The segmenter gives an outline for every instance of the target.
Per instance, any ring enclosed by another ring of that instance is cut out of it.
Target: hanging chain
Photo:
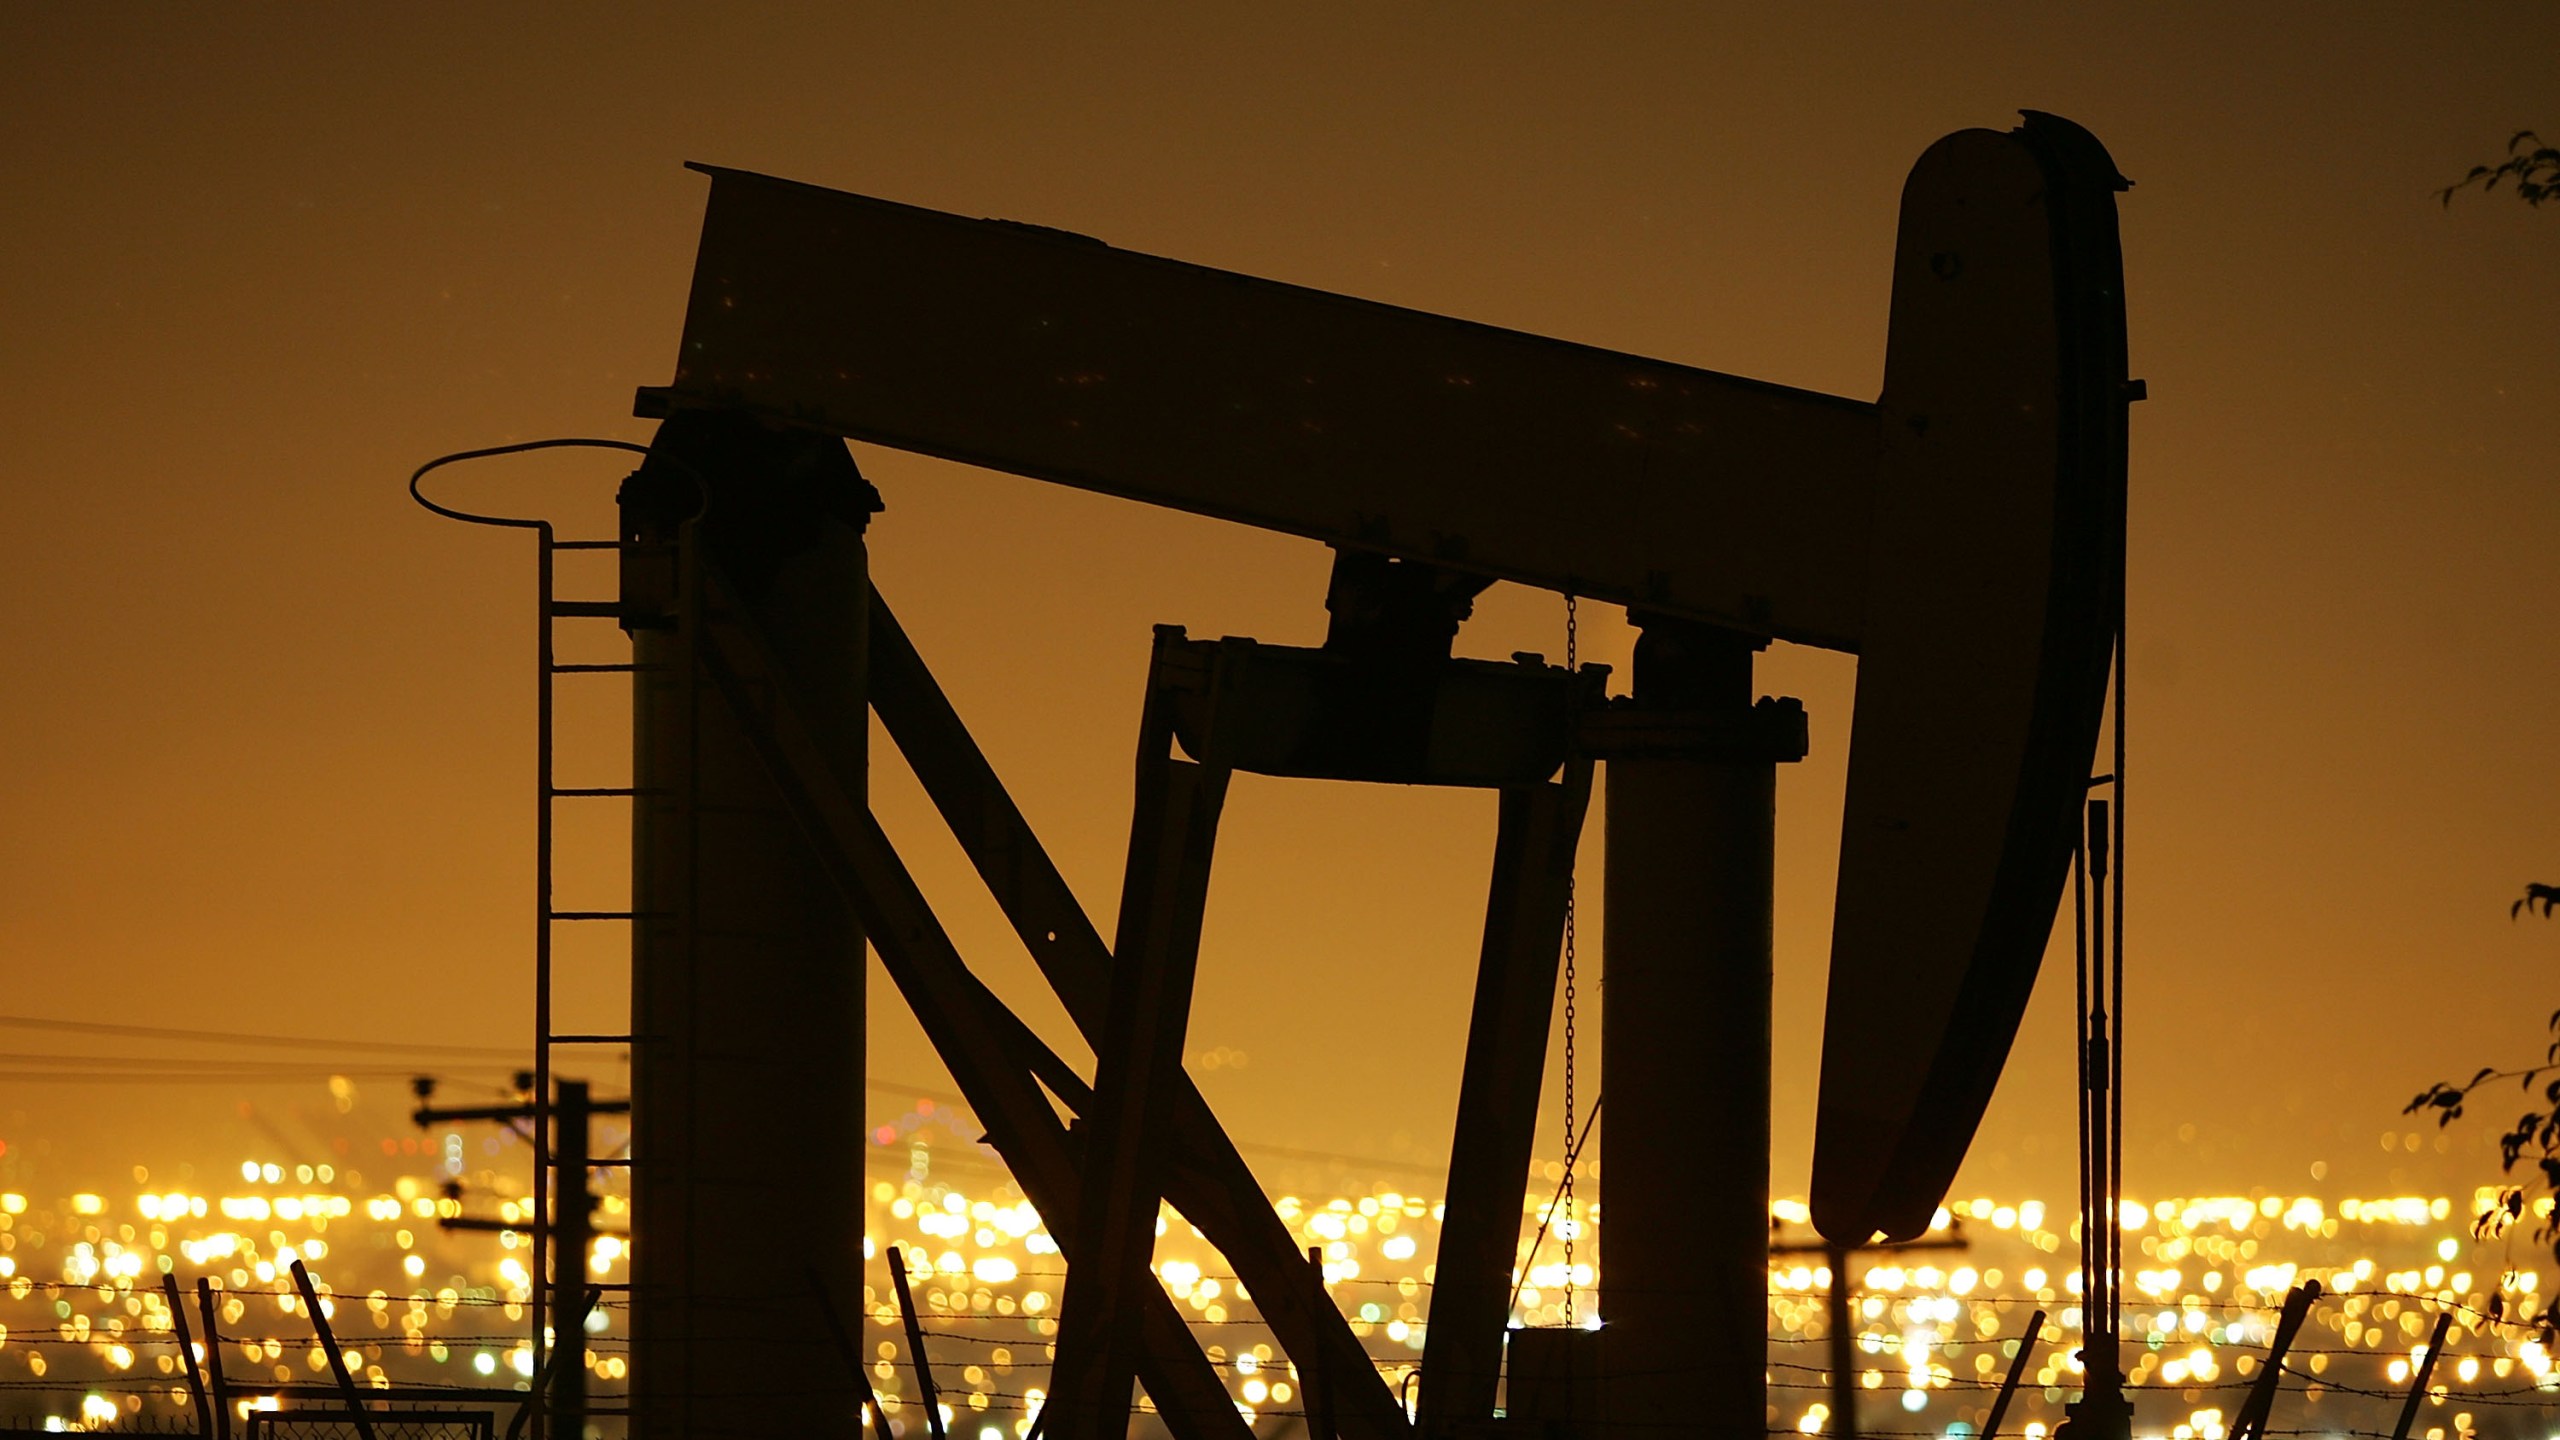
[[[1561,1226],[1564,1268],[1563,1320],[1570,1326],[1576,1319],[1575,1238],[1579,1228],[1575,1200],[1575,1178],[1577,1130],[1577,1044],[1576,902],[1572,869],[1567,869],[1563,938],[1563,1142],[1564,1164],[1558,1209],[1565,1223]],[[1570,676],[1578,673],[1578,598],[1568,591],[1566,598],[1565,669]]]

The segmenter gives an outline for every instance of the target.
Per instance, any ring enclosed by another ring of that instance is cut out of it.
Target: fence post
[[[173,1272],[163,1272],[163,1287],[179,1349],[187,1370],[200,1440],[214,1440],[213,1405],[205,1387],[203,1370],[194,1351],[191,1331],[181,1293]]]
[[[893,1432],[871,1384],[865,1362],[853,1335],[847,1328],[819,1271],[814,1266],[803,1269],[818,1306],[852,1378],[858,1404],[866,1408],[871,1418],[875,1440],[893,1440]]]
[[[2428,1389],[2436,1360],[2448,1338],[2451,1316],[2450,1311],[2441,1311],[2435,1323],[2423,1357],[2415,1369],[2411,1389],[2402,1409],[2393,1433],[2393,1440],[2407,1440],[2420,1404]]]
[[[231,1440],[233,1409],[221,1354],[216,1307],[209,1278],[200,1275],[197,1281],[197,1295],[204,1328],[207,1365],[210,1374],[215,1407],[216,1423],[213,1440]]]
[[[1302,1399],[1305,1408],[1309,1440],[1337,1440],[1332,1403],[1332,1389],[1323,1351],[1319,1348],[1312,1357],[1312,1366],[1301,1373]],[[1307,1251],[1308,1264],[1318,1297],[1330,1306],[1331,1301],[1326,1295],[1322,1247],[1310,1246]]]
[[[305,1304],[311,1321],[321,1342],[328,1362],[361,1440],[376,1440],[371,1424],[303,1261],[297,1257],[291,1264],[291,1272]]]
[[[548,1403],[562,1363],[560,1346],[554,1344],[548,1347],[543,1365],[504,1433],[506,1440],[517,1440],[526,1430],[532,1418]],[[589,1286],[569,1323],[582,1340],[586,1319],[602,1302],[602,1290]],[[564,1300],[549,1313],[555,1328],[570,1311]],[[583,1343],[573,1353],[576,1360],[583,1366]]]
[[[2019,1347],[1981,1433],[1980,1440],[1994,1440],[2027,1367],[2048,1315],[2040,1308],[2034,1311],[2019,1342]]]
[[[946,1440],[920,1320],[913,1305],[902,1248],[892,1245],[886,1248],[895,1292],[909,1342],[920,1400],[932,1440]]]
[[[2294,1288],[2288,1295],[2263,1368],[2229,1434],[2229,1440],[2259,1440],[2264,1434],[2282,1372],[2282,1363],[2312,1304],[2323,1294],[2319,1280],[2311,1279]]]

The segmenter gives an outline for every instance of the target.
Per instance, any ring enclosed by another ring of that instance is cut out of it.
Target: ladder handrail
[[[436,457],[418,467],[409,478],[408,491],[414,501],[435,514],[467,523],[508,528],[538,529],[548,536],[552,528],[550,520],[490,515],[447,506],[424,496],[420,484],[427,474],[450,465],[469,461],[557,448],[584,448],[617,450],[649,456],[651,447],[634,442],[596,437],[560,437],[459,451]],[[669,457],[660,457],[690,473],[690,469]],[[587,548],[586,542],[569,542],[579,548]]]
[[[555,623],[561,616],[554,557],[557,551],[621,551],[631,543],[621,538],[560,541],[550,519],[486,514],[441,503],[425,495],[421,484],[431,472],[462,462],[562,448],[615,450],[649,457],[652,448],[636,442],[596,437],[560,437],[452,452],[435,458],[413,470],[406,488],[415,503],[441,517],[476,525],[534,531],[537,544],[537,743],[535,949],[535,1034],[532,1094],[529,1099],[533,1164],[529,1234],[532,1243],[530,1345],[536,1373],[541,1373],[558,1349],[549,1333],[552,1290],[566,1284],[585,1284],[583,1256],[574,1276],[552,1277],[550,1181],[559,1164],[551,1133],[553,1049],[562,1040],[552,1029],[552,926],[561,916],[553,910],[553,804],[564,796],[553,780],[554,680],[561,673],[637,673],[638,665],[562,665],[555,659]],[[699,472],[673,456],[657,457],[693,481],[707,508],[709,491]],[[528,1407],[536,1440],[543,1440],[546,1417],[539,1405]],[[590,1037],[570,1036],[569,1043],[581,1043]]]

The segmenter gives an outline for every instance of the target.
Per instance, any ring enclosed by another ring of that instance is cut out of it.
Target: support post
[[[1308,1440],[1338,1440],[1334,1418],[1332,1378],[1326,1356],[1319,1352],[1311,1366],[1301,1372],[1302,1402],[1305,1408]],[[1316,1294],[1328,1302],[1322,1247],[1310,1246],[1306,1253],[1309,1276]]]
[[[854,1426],[818,1387],[782,1388],[741,1404],[742,1376],[822,1372],[834,1359],[828,1340],[810,1326],[777,1335],[738,1322],[770,1302],[770,1256],[784,1252],[811,1264],[837,1293],[859,1293],[862,1261],[864,934],[764,767],[742,716],[715,694],[699,668],[700,570],[717,564],[768,636],[838,774],[859,801],[865,781],[865,525],[879,502],[840,441],[722,411],[689,411],[667,418],[621,498],[625,550],[622,609],[634,641],[633,1127],[631,1305],[631,1440],[749,1440],[779,1432],[816,1440],[853,1440]]]
[[[1832,1421],[1827,1433],[1841,1440],[1854,1440],[1858,1433],[1855,1331],[1857,1327],[1856,1293],[1851,1281],[1851,1267],[1865,1251],[1963,1250],[1970,1247],[1958,1224],[1951,1221],[1948,1234],[1852,1246],[1828,1240],[1771,1242],[1769,1254],[1821,1254],[1831,1278],[1826,1292],[1827,1338]]]
[[[714,567],[706,567],[702,582],[714,603],[706,607],[699,657],[704,678],[746,723],[743,731],[833,882],[860,916],[890,976],[1033,1205],[1061,1239],[1069,1266],[1079,1263],[1077,1158],[1043,1084],[1071,1103],[1091,1103],[1072,1070],[970,973],[877,822],[836,769],[839,759],[817,733],[756,618],[720,601],[727,589]],[[1152,1285],[1137,1295],[1142,1352],[1139,1370],[1175,1440],[1251,1440],[1248,1429],[1170,1297]]]
[[[1726,1440],[1762,1435],[1766,1417],[1770,1018],[1775,765],[1804,755],[1803,710],[1792,701],[1752,701],[1752,656],[1763,642],[1740,633],[1639,613],[1631,701],[1603,716],[1587,747],[1606,761],[1602,1080],[1611,1116],[1600,1137],[1603,1228],[1601,1372],[1608,1426],[1632,1436],[1678,1431]]]
[[[1088,1044],[1102,1048],[1112,957],[1099,932],[875,588],[869,618],[871,699],[882,722]],[[1177,1072],[1170,1081],[1177,1164],[1166,1174],[1167,1197],[1234,1266],[1282,1348],[1304,1369],[1319,1354],[1331,1357],[1337,1418],[1348,1440],[1401,1440],[1412,1433],[1405,1414],[1339,1311],[1295,1282],[1303,1259],[1295,1236],[1262,1199],[1260,1184],[1188,1075]],[[1055,1058],[1027,1032],[1003,1050],[1042,1064]],[[1040,1079],[1081,1114],[1090,1105],[1046,1069]],[[1040,1201],[1043,1215],[1062,1225],[1049,1201]],[[1167,1405],[1152,1379],[1149,1388],[1161,1411]],[[988,1014],[1012,1019],[988,997]]]
[[[853,1387],[857,1406],[870,1417],[873,1440],[895,1440],[893,1429],[870,1382],[869,1371],[853,1333],[847,1328],[840,1310],[814,1270],[803,1271],[810,1284],[814,1301],[845,1366]]]
[[[2448,1337],[2451,1320],[2450,1312],[2440,1311],[2430,1336],[2424,1356],[2415,1369],[2410,1390],[2395,1425],[2393,1440],[2408,1440],[2419,1408],[2429,1389],[2434,1365]]]
[[[937,1389],[933,1380],[920,1318],[914,1309],[903,1248],[893,1245],[888,1247],[886,1254],[900,1315],[908,1341],[911,1360],[916,1378],[916,1395],[932,1440],[945,1440],[945,1430],[940,1414]]]
[[[290,1270],[341,1396],[361,1440],[375,1440],[375,1433],[338,1343],[328,1322],[321,1300],[302,1260],[296,1257],[291,1263]]]
[[[533,1420],[549,1406],[564,1354],[561,1346],[553,1345],[544,1350],[545,1358],[534,1378],[532,1389],[517,1408],[504,1433],[504,1440],[517,1440],[531,1428]],[[568,1323],[573,1331],[582,1336],[587,1317],[601,1304],[603,1291],[589,1286],[575,1307],[565,1307],[551,1312],[555,1325],[563,1315],[572,1317]],[[577,1346],[577,1362],[584,1365],[584,1346]],[[444,1222],[447,1228],[459,1228],[453,1220]],[[483,1222],[477,1228],[503,1228]]]
[[[1521,1202],[1534,1149],[1540,1090],[1554,1005],[1567,896],[1591,778],[1590,762],[1576,757],[1559,783],[1503,789],[1485,933],[1478,968],[1422,1364],[1417,1432],[1436,1440],[1467,1424],[1492,1421],[1497,1398],[1520,1230]]]
[[[1062,1291],[1051,1399],[1069,1433],[1102,1437],[1123,1431],[1136,1375],[1139,1296],[1157,1286],[1152,1270],[1172,1094],[1181,1065],[1216,830],[1229,774],[1213,755],[1194,762],[1173,758],[1172,688],[1186,683],[1208,687],[1213,708],[1224,663],[1188,675],[1167,663],[1167,646],[1182,639],[1179,629],[1160,626],[1140,728],[1136,796],[1102,1043],[1097,1049],[1094,1096],[1082,1166],[1078,1220],[1085,1238]]]
[[[163,1286],[182,1360],[189,1378],[189,1388],[197,1420],[199,1440],[214,1440],[213,1403],[205,1384],[204,1367],[196,1354],[181,1292],[173,1273],[163,1273]]]
[[[232,1440],[233,1415],[231,1398],[220,1349],[218,1313],[209,1277],[199,1276],[196,1287],[197,1298],[204,1331],[207,1368],[210,1374],[216,1417],[213,1440]]]
[[[558,1080],[551,1118],[555,1135],[550,1247],[552,1298],[549,1315],[556,1331],[552,1339],[551,1440],[586,1440],[589,1393],[584,1324],[589,1310],[577,1301],[586,1292],[588,1262],[593,1236],[593,1197],[589,1189],[590,1131],[590,1089],[585,1081]]]
[[[1982,1429],[1980,1440],[1995,1440],[2022,1379],[2026,1373],[2047,1316],[2045,1311],[2039,1308],[2030,1317],[1992,1409]]]
[[[2306,1280],[2289,1292],[2266,1358],[2237,1419],[2229,1431],[2229,1440],[2262,1440],[2272,1411],[2272,1407],[2282,1375],[2284,1358],[2306,1319],[2310,1308],[2323,1292],[2319,1280]]]
[[[1849,1282],[1853,1252],[1843,1245],[1828,1244],[1824,1250],[1831,1277],[1827,1293],[1827,1343],[1832,1411],[1828,1433],[1840,1440],[1858,1440],[1855,1322],[1855,1294]]]

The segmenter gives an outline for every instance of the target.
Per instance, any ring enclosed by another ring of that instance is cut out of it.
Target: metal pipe
[[[2110,952],[2107,941],[2108,806],[2104,800],[2087,801],[2086,854],[2090,871],[2092,918],[2091,966],[2093,1011],[2089,1023],[2092,1047],[2089,1060],[2092,1164],[2096,1184],[2097,1223],[2095,1288],[2084,1295],[2084,1362],[2095,1385],[2112,1395],[2121,1390],[2121,1346],[2114,1322],[2122,1227],[2117,1215],[2122,1179],[2117,1169],[2112,1096],[2115,1074],[2108,989]]]
[[[556,541],[553,525],[537,523],[536,792],[533,1082],[530,1100],[534,1172],[530,1187],[533,1291],[529,1307],[532,1366],[538,1375],[547,1369],[551,1322],[551,1293],[558,1281],[549,1279],[552,1245],[545,1170],[556,1162],[550,1138],[548,1106],[551,1085],[553,873],[554,706]],[[533,1440],[544,1440],[544,1417],[532,1406]]]

